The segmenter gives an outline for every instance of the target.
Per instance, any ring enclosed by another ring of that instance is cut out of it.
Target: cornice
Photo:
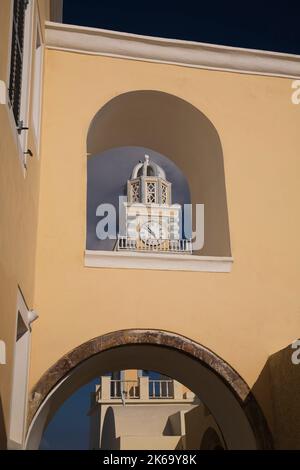
[[[159,63],[195,68],[233,72],[269,76],[292,78],[300,78],[300,56],[291,54],[232,47],[180,40],[152,37],[93,28],[50,22],[46,22],[46,48],[67,51],[78,53],[88,54]]]

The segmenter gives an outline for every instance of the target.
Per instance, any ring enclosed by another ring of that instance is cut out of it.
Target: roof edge
[[[46,48],[79,53],[114,57],[126,59],[169,64],[188,67],[231,72],[288,78],[300,79],[300,56],[291,54],[242,48],[181,40],[147,36],[87,27],[57,23],[46,21]]]

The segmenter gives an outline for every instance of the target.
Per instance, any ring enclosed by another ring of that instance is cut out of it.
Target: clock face
[[[143,224],[140,229],[140,237],[143,242],[148,244],[152,246],[159,245],[163,240],[167,239],[167,231],[166,227],[162,224],[156,221],[148,221]]]

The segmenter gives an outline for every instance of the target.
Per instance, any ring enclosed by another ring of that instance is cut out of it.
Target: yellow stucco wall
[[[31,387],[49,367],[65,353],[88,339],[108,332],[125,328],[155,328],[176,332],[198,341],[218,354],[237,370],[250,386],[254,384],[269,355],[290,343],[298,334],[300,325],[298,284],[300,272],[298,242],[300,200],[298,196],[300,108],[291,103],[291,80],[227,72],[211,71],[138,61],[47,50],[46,56],[43,133],[41,163],[41,185],[36,266],[36,284],[34,305],[40,316],[33,329],[30,380]],[[86,136],[91,119],[101,107],[116,95],[133,90],[159,90],[185,99],[204,113],[212,122],[219,133],[223,147],[233,265],[231,274],[89,268],[83,266],[86,230]]]
[[[7,364],[0,367],[0,393],[5,421],[8,422],[13,359],[13,350],[15,342],[17,289],[19,284],[30,309],[33,305],[36,239],[38,208],[38,195],[40,162],[36,157],[35,145],[32,132],[31,109],[29,116],[30,129],[28,139],[28,146],[32,149],[35,156],[28,161],[28,171],[25,179],[14,137],[16,130],[10,123],[7,105],[0,105],[0,185],[1,189],[0,210],[0,249],[1,253],[0,268],[1,289],[0,298],[0,339],[5,341],[7,353]],[[0,13],[0,78],[8,87],[10,52],[11,0],[1,0]],[[40,0],[35,4],[33,32],[36,26],[36,15],[39,14],[42,25],[46,17],[48,18],[49,0]],[[42,35],[44,30],[42,26]]]

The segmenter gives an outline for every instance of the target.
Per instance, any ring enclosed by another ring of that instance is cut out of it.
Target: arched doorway
[[[184,384],[202,399],[216,420],[221,430],[228,449],[271,449],[271,438],[262,412],[246,383],[225,361],[203,346],[177,334],[156,330],[121,330],[95,338],[79,346],[64,356],[45,373],[33,389],[30,397],[26,449],[34,449],[38,447],[44,429],[58,408],[73,392],[96,376],[104,374],[112,370],[120,370],[128,368],[158,370]]]

